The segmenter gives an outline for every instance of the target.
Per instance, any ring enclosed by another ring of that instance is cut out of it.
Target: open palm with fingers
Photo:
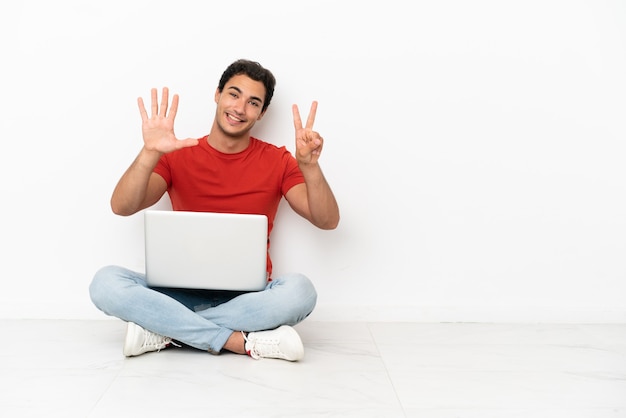
[[[151,89],[151,115],[148,116],[142,97],[138,97],[138,105],[142,120],[142,133],[145,147],[149,150],[163,153],[167,153],[182,148],[197,145],[199,140],[190,138],[180,140],[175,137],[174,130],[174,122],[177,111],[179,98],[177,94],[173,96],[171,105],[168,113],[169,97],[169,90],[165,86],[162,91],[161,104],[158,104],[158,96],[156,88]]]

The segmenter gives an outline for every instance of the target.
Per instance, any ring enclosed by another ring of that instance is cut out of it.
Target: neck
[[[207,138],[208,144],[215,149],[223,153],[231,154],[240,152],[246,149],[250,143],[250,132],[248,131],[241,135],[235,136],[228,135],[214,125]]]

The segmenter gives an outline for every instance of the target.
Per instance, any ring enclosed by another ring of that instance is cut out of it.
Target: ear
[[[221,95],[221,91],[220,93],[219,88],[216,88],[215,95],[214,97],[215,103],[218,103]]]
[[[260,121],[263,117],[265,113],[268,110],[266,109],[257,117],[257,121]]]

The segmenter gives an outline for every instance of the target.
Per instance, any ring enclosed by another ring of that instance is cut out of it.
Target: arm
[[[117,183],[111,198],[111,208],[115,214],[127,216],[133,214],[156,203],[165,193],[167,186],[163,178],[152,171],[163,154],[185,147],[197,145],[198,139],[190,139],[178,140],[175,136],[173,127],[178,105],[178,96],[174,95],[170,110],[168,115],[168,88],[163,88],[161,105],[159,110],[157,93],[156,89],[151,89],[151,116],[148,117],[142,98],[138,98],[138,104],[142,120],[142,132],[144,145],[139,154]]]
[[[160,154],[148,151],[144,146],[136,158],[120,179],[115,188],[110,201],[112,210],[115,214],[125,216],[131,215],[156,203],[163,195],[167,189],[167,185],[164,179],[160,176],[152,171],[158,161]]]
[[[303,128],[297,105],[292,106],[296,139],[296,158],[306,183],[294,186],[284,196],[295,212],[307,219],[316,226],[322,229],[335,229],[339,222],[340,216],[337,202],[331,189],[324,176],[318,161],[323,147],[323,138],[316,132],[312,130],[318,103],[313,101],[305,128]]]

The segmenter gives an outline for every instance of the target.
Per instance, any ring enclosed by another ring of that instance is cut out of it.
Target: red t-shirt
[[[291,187],[304,182],[303,176],[294,157],[285,147],[278,147],[250,136],[250,144],[244,151],[232,154],[221,153],[209,145],[206,136],[199,140],[199,145],[185,148],[163,155],[153,171],[158,174],[166,181],[173,210],[236,213],[265,214],[268,219],[268,235],[272,230],[275,216],[281,199]],[[272,265],[269,253],[270,244],[268,240],[267,271],[270,278]]]

